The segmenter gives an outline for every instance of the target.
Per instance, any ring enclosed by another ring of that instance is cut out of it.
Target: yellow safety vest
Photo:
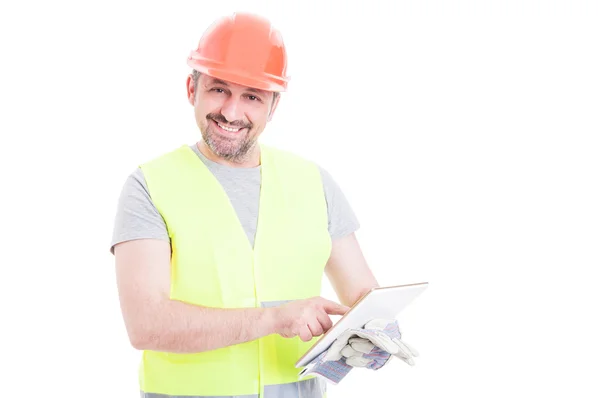
[[[331,253],[327,208],[320,174],[316,164],[289,152],[261,145],[261,180],[260,203],[255,245],[251,246],[234,209],[221,185],[192,149],[185,145],[141,165],[151,198],[166,223],[172,247],[171,274],[171,298],[196,305],[223,308],[254,308],[275,306],[286,302],[320,295],[324,267]],[[148,397],[185,396],[201,397],[214,396],[235,396],[267,398],[291,397],[312,398],[323,397],[324,382],[313,377],[299,381],[299,370],[293,365],[315,341],[303,342],[297,337],[290,339],[274,334],[250,342],[194,354],[185,354],[144,351],[140,367],[140,388]]]

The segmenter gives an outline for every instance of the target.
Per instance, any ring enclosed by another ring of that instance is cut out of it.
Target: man
[[[262,145],[257,140],[274,113],[288,82],[286,51],[280,34],[265,18],[239,13],[219,19],[207,30],[187,61],[194,70],[187,80],[187,95],[203,138],[194,145],[185,145],[141,165],[127,180],[120,197],[111,250],[115,256],[119,296],[127,333],[134,348],[144,351],[140,371],[141,396],[159,398],[171,396],[322,397],[324,392],[323,380],[311,376],[301,381],[294,363],[312,345],[313,339],[333,326],[329,315],[341,315],[368,290],[378,285],[365,260],[354,233],[359,224],[342,192],[327,172],[315,164],[289,152]],[[323,272],[328,276],[342,304],[319,297]],[[328,363],[348,366],[337,349]],[[369,366],[373,361],[354,354],[356,366]],[[365,353],[378,349],[363,338],[368,347]]]

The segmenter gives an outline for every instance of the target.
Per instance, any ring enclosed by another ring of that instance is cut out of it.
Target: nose
[[[242,107],[238,99],[234,96],[230,96],[223,104],[221,108],[221,114],[230,122],[238,120],[244,120],[244,115]]]

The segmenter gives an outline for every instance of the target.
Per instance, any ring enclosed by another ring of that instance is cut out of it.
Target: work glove
[[[413,366],[415,363],[413,358],[419,355],[415,349],[402,341],[400,331],[398,325],[397,320],[377,319],[373,319],[366,324],[363,329],[350,329],[341,334],[331,346],[323,357],[323,361],[337,361],[343,358],[346,364],[353,367],[363,367],[376,370],[383,366],[394,356],[399,358],[406,363]]]
[[[394,355],[410,365],[414,365],[413,357],[419,356],[418,352],[407,344],[401,341],[401,334],[396,320],[373,319],[360,329],[349,329],[341,334],[328,349],[320,354],[303,369],[299,374],[301,378],[312,375],[322,377],[333,384],[338,384],[355,367],[362,367],[376,370],[384,366]]]

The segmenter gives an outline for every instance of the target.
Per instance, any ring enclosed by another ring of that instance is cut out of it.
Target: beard
[[[235,162],[241,162],[247,159],[249,152],[256,146],[256,137],[251,135],[252,123],[245,123],[241,121],[229,122],[220,114],[211,113],[206,115],[207,123],[205,128],[200,130],[204,141],[214,154],[228,161]],[[211,119],[216,122],[240,128],[246,131],[240,132],[234,137],[226,137],[218,133],[210,122]]]

